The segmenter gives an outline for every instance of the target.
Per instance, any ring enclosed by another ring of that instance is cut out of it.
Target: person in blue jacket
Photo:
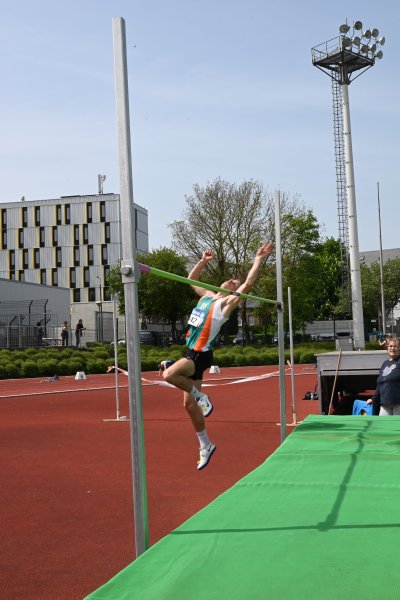
[[[399,337],[391,336],[387,340],[387,346],[388,358],[383,363],[378,374],[376,391],[371,398],[367,400],[367,404],[375,403],[374,405],[380,404],[379,416],[385,416],[400,415],[400,342]]]

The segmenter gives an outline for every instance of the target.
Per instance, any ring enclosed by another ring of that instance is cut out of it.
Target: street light
[[[100,276],[96,276],[96,277],[99,281],[99,301],[101,302],[103,301],[102,284],[102,278]]]
[[[340,35],[317,46],[312,49],[312,64],[328,75],[341,86],[342,92],[343,127],[346,181],[348,205],[349,244],[349,253],[351,277],[352,307],[354,347],[360,349],[365,349],[365,343],[359,252],[355,189],[348,89],[353,75],[358,72],[354,79],[376,64],[374,60],[383,58],[383,52],[378,48],[385,44],[385,37],[379,37],[379,30],[375,28],[363,30],[363,25],[361,21],[354,21],[351,34],[349,34],[351,27],[346,23],[339,27]]]
[[[103,341],[103,315],[102,306],[103,304],[101,300],[95,302],[99,310],[98,311],[98,326],[99,324],[98,332],[99,330],[98,340],[101,344]]]

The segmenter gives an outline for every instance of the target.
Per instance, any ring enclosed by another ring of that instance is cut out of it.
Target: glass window
[[[70,284],[70,288],[75,288],[76,286],[76,271],[74,267],[71,267],[69,271]]]
[[[65,204],[64,211],[65,209],[65,224],[70,224],[71,217],[70,210],[70,206],[69,204]]]
[[[54,286],[58,286],[58,272],[56,268],[52,268],[51,273],[52,271],[52,285]]]
[[[105,201],[101,201],[100,204],[100,222],[105,222],[106,218],[106,205]]]
[[[2,221],[1,225],[3,229],[7,227],[7,211],[6,209],[2,209],[1,212]]]
[[[102,265],[106,265],[108,262],[108,249],[106,244],[102,244],[101,249],[101,257]]]
[[[46,269],[41,269],[40,272],[40,282],[42,285],[46,285],[47,281],[46,274]]]
[[[87,248],[87,261],[88,265],[93,265],[94,263],[94,256],[93,245],[88,245]]]
[[[79,246],[74,246],[73,252],[74,260],[74,264],[75,266],[79,266],[80,264],[80,253]]]
[[[3,249],[7,249],[7,230],[3,230],[1,234],[2,248]]]
[[[40,227],[39,230],[39,246],[41,247],[45,247],[45,229],[44,227]]]
[[[86,206],[86,211],[87,223],[92,223],[92,203],[87,203]]]
[[[75,245],[79,245],[79,225],[74,225],[74,239],[73,244]]]
[[[82,230],[83,228],[82,234],[83,240],[83,244],[88,244],[88,236],[89,238],[88,231],[88,226],[87,224],[83,224]]]
[[[57,226],[53,226],[52,229],[52,244],[53,246],[57,246],[58,244],[58,230]]]
[[[84,267],[83,274],[84,283],[84,287],[89,287],[90,285],[90,272],[89,267]]]
[[[25,281],[25,275],[24,270],[19,270],[18,273],[18,277],[19,281]]]
[[[91,302],[95,302],[96,300],[96,292],[95,288],[88,288],[88,301]]]
[[[81,301],[80,290],[79,288],[75,288],[74,290],[73,288],[73,301],[75,302],[79,302]]]
[[[62,249],[61,247],[57,247],[56,250],[56,265],[57,267],[61,267],[62,265]]]
[[[61,205],[57,205],[56,208],[56,221],[57,225],[61,225],[62,223],[62,212]]]
[[[9,253],[9,270],[15,270],[15,250],[10,250]]]
[[[35,248],[34,251],[34,268],[39,268],[40,266],[40,250],[37,248]]]
[[[40,226],[40,206],[36,206],[34,209],[34,218],[35,226]]]
[[[110,224],[111,223],[107,222],[104,224],[105,236],[105,241],[106,243],[110,243],[111,242],[110,235]]]
[[[28,249],[24,249],[23,252],[23,267],[24,269],[28,269],[29,267],[29,254]]]
[[[24,246],[24,229],[22,228],[21,227],[18,231],[18,244],[19,248],[23,248]]]
[[[28,211],[27,207],[23,207],[22,210],[22,227],[27,227],[28,225]]]

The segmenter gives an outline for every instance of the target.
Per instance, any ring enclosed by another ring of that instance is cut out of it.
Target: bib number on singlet
[[[197,308],[194,308],[192,312],[188,321],[188,324],[194,327],[200,327],[204,321],[205,317],[205,312]]]

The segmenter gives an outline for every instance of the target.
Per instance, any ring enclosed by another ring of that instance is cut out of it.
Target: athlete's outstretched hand
[[[202,259],[208,262],[212,260],[213,258],[213,254],[211,250],[206,250],[203,252]]]
[[[265,257],[269,256],[272,251],[274,246],[272,242],[268,241],[269,242],[266,242],[258,249],[256,253],[256,257]]]

